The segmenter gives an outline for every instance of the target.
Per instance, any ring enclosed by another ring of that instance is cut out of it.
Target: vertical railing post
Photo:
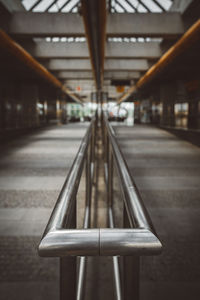
[[[140,257],[138,256],[124,256],[123,261],[123,278],[124,286],[123,284],[124,294],[124,300],[139,300],[139,286],[140,266]],[[129,228],[130,226],[126,209],[125,204],[124,206],[124,228]]]
[[[90,216],[91,198],[92,186],[91,169],[91,159],[92,153],[91,144],[89,144],[87,153],[85,163],[85,174],[86,178],[85,182],[86,186],[85,188],[86,192],[85,197],[86,195],[86,203],[85,214],[85,218],[83,227],[85,228],[89,228],[90,226]]]
[[[76,292],[77,270],[77,266],[76,262],[77,260],[76,256],[69,256],[67,257],[61,257],[60,260],[60,300],[76,300]],[[72,215],[71,228],[76,228],[76,199],[74,199],[74,206]]]
[[[102,126],[103,134],[102,139],[103,143],[104,155],[104,163],[106,163],[109,170],[109,154],[111,147],[110,149],[109,141],[108,130],[107,132],[106,124],[104,119],[104,115],[102,118]]]
[[[109,140],[107,132],[105,132],[105,146],[104,144],[105,150],[105,161],[108,165],[108,170],[109,168],[109,147],[110,149],[109,144]]]
[[[91,152],[91,163],[94,163],[95,159],[95,152],[96,136],[96,119],[94,125],[92,129],[91,145],[90,154]]]
[[[103,151],[103,155],[104,163],[108,163],[107,154],[107,132],[105,124],[104,117],[102,116],[101,130],[102,134]]]
[[[108,205],[111,207],[113,204],[113,156],[111,148],[108,144],[107,148],[108,154],[107,153],[108,161]],[[109,144],[109,140],[107,140],[107,144],[108,142]]]
[[[92,187],[91,168],[92,150],[93,140],[93,136],[91,136],[91,139],[88,148],[85,161],[85,200],[86,198],[85,207],[85,212],[83,226],[85,229],[90,227],[90,217],[91,197]],[[76,300],[81,300],[85,297],[84,296],[85,278],[87,262],[87,257],[80,257],[79,268],[77,282],[77,295]]]
[[[107,177],[108,175],[107,182],[107,195],[108,211],[108,215],[109,225],[110,229],[115,227],[113,215],[113,166],[113,157],[112,148],[110,144],[108,144],[107,152],[107,167],[108,165],[107,172]],[[115,299],[118,300],[122,300],[122,292],[121,283],[120,268],[120,264],[119,257],[115,256],[113,256],[113,278],[115,289]],[[106,141],[109,143],[109,140]]]

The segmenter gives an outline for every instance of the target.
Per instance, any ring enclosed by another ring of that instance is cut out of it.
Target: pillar
[[[39,125],[39,113],[37,108],[37,104],[39,99],[39,95],[38,88],[36,85],[30,84],[23,84],[22,86],[21,84],[20,94],[22,106],[23,128],[30,128],[35,127]]]
[[[188,124],[188,128],[191,129],[200,129],[200,84],[197,89],[189,94],[189,107]]]
[[[173,83],[164,83],[166,84],[161,84],[160,89],[160,98],[162,105],[162,110],[161,125],[166,126],[174,127],[175,123],[174,109],[174,105],[176,100],[176,85]]]

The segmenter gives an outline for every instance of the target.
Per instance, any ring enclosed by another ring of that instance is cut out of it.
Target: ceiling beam
[[[55,72],[54,70],[53,74],[55,74],[55,76],[61,80],[64,79],[69,79],[84,80],[93,79],[93,76],[92,71],[57,71]]]
[[[97,90],[101,89],[103,81],[104,59],[104,52],[106,36],[106,0],[81,0],[82,7],[82,11],[85,30],[86,35],[87,39],[91,63],[95,81]]]
[[[131,79],[129,80],[134,79],[132,80],[136,79],[139,79],[140,77],[141,76],[139,71],[104,71],[104,79],[125,79],[123,80],[128,79],[126,80]]]
[[[41,58],[67,58],[65,59],[74,58],[89,58],[89,53],[87,45],[87,43],[83,42],[48,42],[42,41],[40,42],[36,42],[33,46],[33,43],[29,42],[24,42],[23,45],[33,56],[40,59]]]
[[[34,44],[31,42],[24,42],[23,45],[27,51],[28,51],[35,57],[39,59],[42,58],[64,58],[68,59],[71,58],[83,58],[89,59],[89,53],[87,43],[83,42],[45,42],[41,41]],[[134,58],[157,59],[162,55],[162,53],[159,42],[129,42],[131,43],[123,42],[107,42],[105,48],[105,58],[122,58],[127,59]]]
[[[118,14],[109,14],[107,18],[107,36],[112,37],[153,37],[174,38],[184,33],[184,26],[183,21],[179,13],[166,12],[164,13],[146,13],[132,14],[128,13]]]
[[[11,55],[18,61],[29,68],[31,70],[40,78],[42,78],[48,83],[58,89],[64,93],[68,94],[71,98],[77,102],[81,103],[81,100],[64,86],[62,84],[59,80],[42,65],[34,58],[23,48],[6,34],[1,28],[0,31],[0,44],[1,48],[5,51],[5,50]]]
[[[18,12],[13,14],[8,23],[8,33],[14,36],[23,37],[67,37],[77,36],[79,37],[85,35],[84,30],[82,19],[79,14],[71,13],[66,14],[64,13],[50,13],[22,12]]]
[[[69,60],[63,59],[52,59],[47,62],[43,61],[43,65],[50,70],[59,71],[69,70],[72,71],[76,71],[80,70],[85,71],[92,71],[90,61],[89,59],[67,59]],[[146,71],[149,67],[148,61],[145,59],[128,59],[130,60],[122,59],[106,59],[105,62],[105,71]]]
[[[151,67],[137,82],[134,86],[131,86],[129,90],[119,99],[118,98],[118,103],[125,101],[128,97],[139,89],[143,89],[148,84],[152,82],[152,80],[163,74],[163,71],[177,59],[182,54],[189,50],[191,46],[192,46],[199,40],[200,32],[200,20],[197,20],[186,32],[165,54],[160,58],[158,62]],[[191,71],[190,69],[189,72]]]
[[[108,14],[107,19],[107,36],[112,37],[124,37],[128,36],[137,37],[152,37],[175,38],[184,33],[184,26],[182,18],[180,14],[175,12],[166,12],[164,13],[146,13],[132,14],[128,13],[118,14]],[[61,37],[84,36],[85,34],[82,19],[79,14],[73,13],[48,13],[18,12],[13,14],[11,18],[8,21],[8,33],[14,36],[42,37]],[[101,53],[101,57],[103,54],[103,46],[101,46]],[[102,43],[103,45],[104,38],[102,36]],[[1,21],[5,23],[5,20]]]
[[[53,71],[53,74],[58,78],[61,80],[68,79],[84,80],[93,79],[92,71]],[[104,79],[134,79],[139,79],[141,75],[139,71],[104,71]]]
[[[146,71],[149,67],[148,61],[144,59],[128,59],[130,60],[124,59],[106,59],[105,62],[105,71],[122,71],[120,70],[129,71]]]
[[[160,47],[160,43],[158,42],[128,42],[130,43],[124,42],[107,42],[106,45],[106,49],[105,54],[106,58],[139,58],[156,59],[160,57],[162,53]]]
[[[52,59],[47,62],[43,62],[43,65],[50,70],[55,71],[67,71],[65,70],[75,71],[79,70],[86,71],[92,71],[90,61],[89,59],[67,59],[69,60],[63,59]]]

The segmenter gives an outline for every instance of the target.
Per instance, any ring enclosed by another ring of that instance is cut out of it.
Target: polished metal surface
[[[126,163],[117,143],[114,131],[108,121],[106,113],[104,113],[102,120],[102,133],[105,146],[104,157],[104,170],[107,189],[107,194],[108,212],[110,231],[102,229],[100,231],[101,246],[100,253],[103,251],[104,255],[113,255],[113,266],[115,293],[115,297],[119,300],[123,299],[130,300],[132,299],[139,300],[140,288],[140,255],[152,255],[159,254],[162,248],[161,244],[157,237],[149,216],[142,202],[141,198],[132,178],[131,177]],[[114,229],[113,206],[113,199],[114,195],[113,190],[113,166],[116,168],[122,195],[124,200],[123,219],[125,229]],[[120,273],[120,262],[119,253],[124,257],[122,259],[123,263],[123,278]]]
[[[127,210],[132,227],[141,228],[147,229],[155,233],[152,223],[148,214],[146,210],[132,178],[129,172],[129,170],[122,153],[121,152],[116,139],[114,131],[108,121],[106,114],[104,114],[104,120],[107,132],[112,148],[114,159],[115,164],[117,168],[118,174],[120,178],[121,188],[124,198]]]
[[[39,246],[39,250],[40,256],[57,257],[72,255],[81,256],[99,256],[132,255],[136,254],[139,255],[152,255],[159,254],[162,248],[161,244],[153,233],[146,229],[127,229],[109,228],[101,229],[65,229],[49,232],[42,241]]]
[[[100,229],[62,229],[60,230],[50,231],[41,242],[39,246],[39,252],[40,256],[53,257],[59,257],[72,255],[73,256],[90,256],[95,255],[95,256],[99,255],[99,239]]]
[[[77,288],[76,300],[79,300],[83,299],[84,295],[84,284],[86,268],[87,261],[87,257],[83,256],[81,258],[80,256],[79,271],[79,275],[78,279]]]
[[[80,147],[73,164],[71,168],[68,176],[64,184],[55,206],[43,235],[41,243],[39,246],[39,255],[42,255],[41,249],[45,250],[43,249],[46,244],[45,240],[47,237],[49,242],[49,234],[52,241],[52,235],[56,239],[56,233],[60,238],[60,234],[59,230],[66,228],[70,228],[71,219],[73,207],[75,204],[76,199],[75,198],[78,188],[83,167],[84,160],[86,156],[87,150],[91,135],[92,129],[94,125],[94,119],[90,125]],[[51,231],[53,233],[50,235]],[[49,245],[48,248],[49,251]]]
[[[107,229],[100,229],[100,249],[99,251],[100,255],[108,256],[125,255],[152,255],[159,254],[162,248],[161,244],[153,233],[146,229],[119,229],[117,228],[111,229],[105,228]]]
[[[119,257],[117,256],[113,256],[113,269],[114,277],[115,291],[115,295],[117,300],[122,300],[122,292],[120,270],[120,266]],[[114,220],[112,211],[112,207],[109,207],[108,212],[109,224],[110,228],[114,228]]]
[[[99,115],[97,119],[93,119],[82,142],[68,176],[65,182],[44,233],[38,249],[40,256],[47,257],[60,257],[61,275],[61,300],[65,299],[67,294],[71,293],[76,300],[82,300],[84,297],[85,274],[86,270],[87,256],[113,256],[113,267],[114,281],[116,300],[122,300],[128,294],[136,296],[139,300],[139,256],[144,255],[155,255],[161,253],[162,245],[157,237],[149,216],[144,206],[118,145],[114,131],[108,121],[106,114],[103,115]],[[102,134],[104,149],[104,164],[105,178],[107,193],[108,214],[109,224],[110,228],[90,228],[91,202],[92,188],[94,179],[95,159],[96,127],[97,125],[102,127]],[[114,228],[113,207],[113,166],[116,168],[120,184],[122,197],[124,201],[124,228]],[[76,229],[76,198],[84,164],[85,164],[85,211],[83,225],[82,229]],[[74,292],[75,287],[65,286],[65,278],[69,278],[64,272],[73,272],[73,282],[76,281],[76,294]],[[120,263],[119,256],[123,256],[124,266],[123,270],[126,281],[123,289],[120,271]],[[128,273],[134,280],[134,290],[129,278],[126,278]],[[77,269],[77,256],[80,256],[79,263],[79,268]]]
[[[85,229],[90,227],[91,203],[91,197],[93,180],[94,172],[94,163],[92,162],[93,156],[94,146],[95,148],[93,136],[92,137],[92,142],[90,146],[90,150],[86,160],[86,203],[84,219],[83,226]],[[84,284],[86,271],[87,257],[85,256],[81,256],[80,258],[77,285],[77,291],[76,300],[82,300],[84,297]]]
[[[75,256],[63,256],[65,257],[60,257],[60,300],[65,300],[66,296],[70,299],[76,299],[76,295],[77,277],[77,257]],[[70,226],[71,229],[77,228],[76,227],[77,216],[76,211],[76,203],[75,203],[72,214],[72,220]]]
[[[87,156],[87,151],[94,122],[92,122],[84,138],[68,177],[64,185],[55,207],[49,221],[42,240],[39,246],[39,255],[44,256],[58,256],[78,255],[82,256],[95,255],[106,255],[110,256],[125,255],[148,255],[159,254],[162,247],[160,242],[156,235],[148,214],[140,198],[134,183],[129,173],[128,168],[115,138],[113,129],[108,122],[106,115],[104,113],[104,120],[107,132],[112,149],[114,160],[120,179],[123,194],[127,211],[132,228],[124,229],[86,229],[89,224],[90,208],[91,187],[90,183],[93,176],[93,166],[89,166],[88,161],[86,166],[88,182],[87,192],[85,220],[84,221],[84,229],[64,229],[69,227],[71,219],[70,218],[81,175],[84,160]],[[112,174],[110,170],[106,171],[109,183],[109,173]],[[108,192],[112,194],[112,190]]]

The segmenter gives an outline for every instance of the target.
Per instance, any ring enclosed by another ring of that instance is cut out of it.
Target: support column
[[[4,130],[6,127],[6,112],[5,101],[3,91],[3,87],[1,87],[0,92],[0,130]]]
[[[160,87],[160,98],[162,105],[162,110],[161,125],[173,127],[175,126],[174,103],[175,105],[176,97],[176,85],[172,83],[165,83],[167,84],[162,84]]]
[[[139,300],[140,296],[140,279],[139,281],[140,275],[140,257],[135,255],[131,256],[124,256],[123,259],[124,262],[123,267],[123,281],[124,299],[126,300],[130,300],[134,299],[135,300]],[[130,224],[128,219],[128,215],[124,204],[124,228],[130,228]]]
[[[76,296],[77,276],[77,257],[75,256],[68,256],[64,257],[61,257],[60,260],[60,300],[68,300],[66,299],[72,300],[76,300]],[[77,221],[76,212],[77,207],[76,204],[77,199],[73,199],[75,200],[75,202],[72,213],[72,219],[70,228],[76,228],[76,219]]]
[[[22,85],[20,91],[20,95],[22,106],[22,115],[23,121],[22,127],[27,128],[35,127],[39,125],[39,114],[37,108],[37,104],[39,99],[39,95],[38,88],[36,85]]]
[[[196,91],[190,94],[189,105],[188,123],[188,128],[191,129],[200,129],[200,87],[199,90]]]
[[[60,101],[60,113],[59,117],[60,123],[65,124],[67,123],[67,107],[66,103],[67,105],[66,96],[63,94],[62,93],[59,97]]]

